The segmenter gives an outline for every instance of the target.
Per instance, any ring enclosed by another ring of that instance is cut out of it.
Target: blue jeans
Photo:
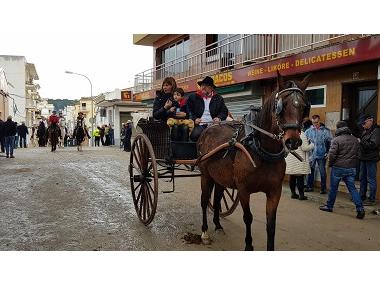
[[[355,185],[356,168],[348,168],[334,167],[334,165],[331,169],[330,182],[330,190],[328,194],[327,207],[331,209],[333,208],[336,198],[339,182],[343,179],[347,187],[347,188],[351,195],[357,211],[364,211],[361,199],[358,191],[356,190]]]
[[[375,200],[377,188],[376,176],[377,174],[377,162],[375,161],[360,161],[360,194],[363,198],[366,197],[367,189],[367,184],[369,184],[370,192],[369,200]]]
[[[314,175],[315,171],[316,163],[318,163],[318,168],[320,173],[321,179],[321,191],[326,191],[326,169],[325,167],[326,163],[326,159],[324,158],[320,159],[316,159],[312,160],[310,165],[311,169],[311,173],[308,176],[307,184],[308,188],[313,188],[314,186]]]
[[[11,155],[11,156],[13,155],[15,140],[15,136],[9,136],[5,137],[5,148],[6,154],[7,156]]]
[[[17,135],[15,136],[14,137],[14,147],[13,145],[14,149],[17,149],[19,140],[19,136]]]

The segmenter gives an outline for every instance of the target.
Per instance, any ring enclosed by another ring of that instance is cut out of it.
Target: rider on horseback
[[[88,130],[86,126],[86,120],[85,120],[83,112],[79,112],[78,115],[76,123],[76,126],[74,130],[74,134],[75,138],[77,136],[77,132],[79,128],[83,129],[85,133],[89,139],[91,138],[88,132]]]
[[[59,121],[60,118],[57,115],[55,110],[53,110],[51,115],[48,120],[48,124],[49,126],[47,131],[49,132],[50,128],[54,129],[58,129],[60,138],[62,139],[61,133],[60,129],[58,125]]]

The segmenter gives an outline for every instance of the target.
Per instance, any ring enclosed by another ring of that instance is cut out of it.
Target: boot
[[[299,200],[307,200],[308,198],[308,197],[304,195],[304,191],[303,190],[299,190]]]
[[[291,197],[291,199],[299,199],[299,195],[297,193],[296,195],[295,189],[291,189],[291,194],[292,192]]]

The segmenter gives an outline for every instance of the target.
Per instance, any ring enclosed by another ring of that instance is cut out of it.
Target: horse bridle
[[[280,91],[276,93],[275,98],[275,103],[274,107],[276,118],[276,123],[280,130],[280,135],[279,133],[278,137],[282,138],[284,134],[284,130],[287,129],[291,128],[296,129],[300,129],[301,127],[300,123],[292,123],[280,124],[280,116],[283,110],[283,101],[282,103],[283,98],[279,96],[286,92],[292,91],[288,95],[290,96],[294,96],[294,94],[301,94],[302,98],[306,95],[304,93],[300,88],[296,87],[291,87]],[[307,100],[305,100],[306,104],[303,114],[303,117],[308,116],[308,114],[310,110],[310,102]],[[298,106],[299,104],[299,99],[298,97],[299,95],[295,95],[296,97],[293,101],[293,105]],[[295,85],[293,82],[292,83]]]
[[[283,110],[283,106],[281,94],[291,91],[290,95],[294,94],[294,92],[300,93],[302,96],[306,96],[300,88],[296,87],[294,82],[292,81],[293,87],[287,88],[276,93],[275,98],[275,102],[274,109],[276,117],[276,123],[280,131],[277,135],[269,132],[251,123],[244,122],[244,124],[266,135],[275,140],[282,142],[283,146],[282,150],[278,153],[270,153],[264,150],[256,140],[253,136],[254,132],[247,134],[245,138],[242,139],[242,142],[247,144],[260,156],[264,159],[270,161],[274,161],[286,157],[287,153],[290,153],[295,156],[298,160],[303,161],[303,159],[294,151],[288,149],[283,140],[284,133],[285,133],[284,129],[289,128],[301,128],[300,124],[293,123],[285,124],[280,124],[279,122],[280,116]],[[303,118],[309,115],[310,109],[310,104],[309,100],[305,99],[306,105],[303,114]],[[297,96],[295,100],[292,101],[294,105],[298,106],[299,102]],[[248,139],[252,137],[252,140]]]

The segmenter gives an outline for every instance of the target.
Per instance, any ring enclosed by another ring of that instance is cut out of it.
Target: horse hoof
[[[255,248],[251,245],[248,246],[248,244],[245,248],[245,251],[253,251],[254,249]]]
[[[217,228],[216,230],[215,228],[215,233],[218,235],[225,235],[224,229],[222,228]]]
[[[201,236],[202,243],[205,245],[207,245],[211,244],[211,240],[207,232],[203,232]]]

